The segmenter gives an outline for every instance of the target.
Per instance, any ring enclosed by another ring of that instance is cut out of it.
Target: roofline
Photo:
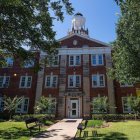
[[[58,39],[59,42],[69,38],[75,36],[75,35],[83,38],[88,40],[93,41],[97,43],[99,43],[108,47],[112,47],[110,45],[106,43],[92,38],[81,35],[80,35],[76,33],[73,33],[75,34],[65,36],[65,37]]]

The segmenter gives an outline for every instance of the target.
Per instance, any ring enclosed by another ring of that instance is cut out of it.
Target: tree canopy
[[[116,0],[118,4],[120,7],[121,12],[117,26],[116,33],[117,31],[117,38],[115,42],[114,41],[113,57],[113,61],[114,67],[111,71],[114,77],[115,78],[119,81],[123,83],[130,83],[139,82],[140,80],[140,0]]]
[[[53,20],[57,20],[62,21],[64,20],[64,12],[71,15],[72,14],[74,9],[72,7],[71,3],[67,0],[57,0],[53,1],[47,0],[0,0],[0,31],[0,50],[6,50],[11,53],[23,58],[27,58],[29,56],[29,52],[25,51],[22,47],[23,46],[28,46],[32,48],[33,49],[40,49],[48,52],[49,53],[53,52],[55,48],[59,45],[55,38],[56,33],[53,29]]]

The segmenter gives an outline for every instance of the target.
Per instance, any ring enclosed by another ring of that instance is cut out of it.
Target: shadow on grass
[[[92,139],[97,140],[128,140],[127,136],[125,134],[117,132],[109,132],[111,133],[103,134],[98,134],[98,136],[93,136],[95,137],[92,136],[82,137],[78,137],[74,140],[94,140]]]
[[[2,140],[7,139],[11,139],[9,140],[14,139],[18,139],[18,140],[22,137],[27,137],[28,138],[33,137],[39,134],[40,133],[45,132],[43,131],[39,132],[38,129],[34,129],[31,137],[30,134],[29,130],[17,127],[11,127],[11,128],[4,130],[0,130],[0,139],[4,139]]]

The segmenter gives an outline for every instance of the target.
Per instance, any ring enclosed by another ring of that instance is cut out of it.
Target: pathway
[[[49,128],[48,127],[47,132],[43,133],[35,138],[30,139],[32,140],[73,140],[74,136],[76,135],[77,129],[78,124],[81,123],[82,119],[63,119],[63,120],[53,125]]]

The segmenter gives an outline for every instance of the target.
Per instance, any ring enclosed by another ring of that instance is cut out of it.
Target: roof
[[[88,39],[87,40],[95,42],[103,45],[104,46],[110,47],[112,46],[104,42],[91,38],[87,36],[84,36],[76,33],[74,34],[65,36],[65,37],[59,39],[58,41],[60,42],[64,40],[68,39],[74,36],[76,36],[80,37],[84,39]]]

